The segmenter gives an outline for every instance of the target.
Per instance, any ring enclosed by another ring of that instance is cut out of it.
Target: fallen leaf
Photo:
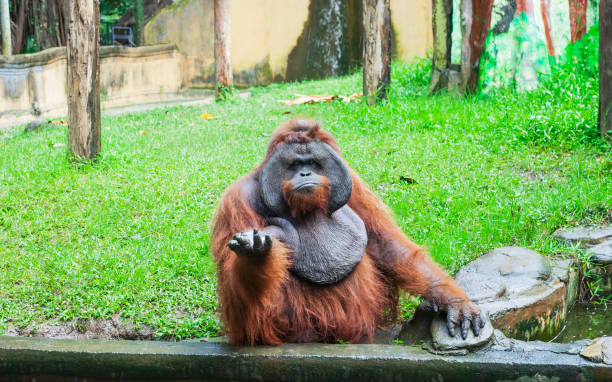
[[[146,135],[148,132],[144,130],[140,130],[139,133],[141,135]]]
[[[294,105],[307,104],[326,102],[331,102],[339,97],[335,95],[311,95],[309,96],[300,96],[293,100],[279,100],[279,102],[283,103],[290,106]]]
[[[48,122],[51,124],[56,124],[67,125],[67,121],[65,120],[52,120]]]
[[[279,102],[283,103],[290,106],[292,105],[309,104],[315,103],[330,102],[334,100],[339,99],[346,103],[353,101],[358,102],[363,95],[363,93],[355,93],[348,96],[338,95],[299,95],[296,99],[290,100],[279,100]]]
[[[67,146],[63,143],[57,143],[53,144],[54,149],[55,148],[59,148]]]
[[[199,116],[199,118],[203,118],[210,119],[215,118],[210,114],[209,113],[207,109],[203,114]]]
[[[361,97],[363,96],[363,93],[359,92],[360,93],[355,93],[349,96],[344,96],[340,95],[339,97],[341,98],[344,103],[348,103],[352,101],[359,102]]]
[[[284,115],[289,114],[292,112],[290,111],[284,111],[283,114],[286,114]]]

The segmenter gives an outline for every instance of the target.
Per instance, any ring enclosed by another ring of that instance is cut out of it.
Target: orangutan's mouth
[[[307,182],[300,184],[293,189],[294,192],[299,191],[306,190],[310,190],[313,188],[318,187],[321,185],[319,183],[315,182]]]

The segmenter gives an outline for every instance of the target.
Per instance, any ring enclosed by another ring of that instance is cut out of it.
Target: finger
[[[486,323],[486,319],[484,315],[482,314],[484,313],[480,313],[479,316],[480,321],[479,326],[480,328],[484,328],[484,327]]]
[[[455,329],[455,324],[449,320],[447,318],[447,323],[446,323],[449,334],[451,337],[455,337],[456,334]]]
[[[256,249],[260,249],[262,245],[262,239],[260,233],[259,235],[255,229],[253,232],[253,241],[254,243],[253,248]]]
[[[450,308],[447,312],[447,326],[450,336],[453,337],[456,335],[455,326],[458,324],[457,319],[457,314],[455,310]]]
[[[267,249],[271,248],[272,243],[272,239],[270,235],[266,234],[265,237],[264,247]]]
[[[436,311],[436,314],[439,310],[439,308],[435,301],[432,301],[432,306],[435,313]]]
[[[249,245],[248,239],[243,235],[239,234],[234,234],[236,235],[233,235],[234,240],[238,242],[241,246],[246,247]]]
[[[243,240],[244,240],[245,236],[245,232],[241,232],[234,234],[232,237],[233,239],[238,241]]]
[[[461,333],[463,340],[466,340],[467,338],[470,325],[470,323],[469,316],[466,316],[464,315],[461,320]]]
[[[240,244],[235,240],[230,240],[227,244],[229,248],[235,251],[239,249],[240,248]]]
[[[472,318],[472,323],[471,321],[472,327],[472,329],[475,336],[478,337],[480,333],[480,315],[478,314]]]

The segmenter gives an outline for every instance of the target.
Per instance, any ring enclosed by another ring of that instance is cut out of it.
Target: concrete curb
[[[389,381],[410,380],[471,381],[511,380],[524,376],[556,376],[562,381],[571,380],[612,381],[612,365],[592,363],[575,354],[540,350],[527,351],[483,350],[463,356],[434,355],[416,347],[400,345],[333,345],[317,344],[289,345],[274,347],[238,347],[222,344],[190,342],[174,343],[165,342],[50,339],[0,336],[0,381],[36,379],[59,381],[85,378],[89,381],[114,379],[127,380],[249,380],[300,381],[337,381],[342,380]]]

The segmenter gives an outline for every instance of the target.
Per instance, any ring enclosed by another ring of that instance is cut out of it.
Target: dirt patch
[[[92,319],[60,324],[44,324],[32,325],[20,328],[10,324],[5,335],[10,336],[44,337],[51,338],[92,339],[117,339],[140,340],[151,340],[155,339],[155,333],[152,328],[145,326],[135,326],[131,320],[124,319],[115,314],[111,319],[101,320],[96,320]]]
[[[525,183],[534,183],[539,181],[543,179],[545,175],[541,172],[537,172],[531,169],[525,169],[518,174],[523,178]]]

